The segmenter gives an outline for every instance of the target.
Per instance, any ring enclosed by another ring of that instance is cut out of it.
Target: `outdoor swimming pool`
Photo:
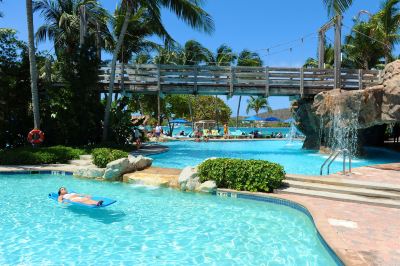
[[[183,168],[187,166],[194,166],[211,157],[226,157],[248,159],[256,159],[267,160],[283,165],[287,173],[311,175],[319,175],[320,167],[328,156],[320,154],[315,151],[308,151],[301,149],[302,145],[302,141],[297,141],[290,143],[286,140],[276,141],[278,140],[269,140],[261,141],[244,141],[208,142],[178,141],[162,143],[170,147],[169,151],[161,154],[150,156],[154,158],[153,166],[176,168]],[[400,160],[400,154],[389,150],[374,148],[367,148],[367,157],[360,159],[353,158],[352,165],[354,167],[384,163],[397,162]],[[337,172],[342,170],[342,161],[339,157],[331,166],[331,173]]]
[[[298,210],[285,206],[242,199],[225,198],[201,194],[185,193],[170,189],[142,187],[118,183],[100,182],[76,179],[69,176],[47,175],[0,175],[0,201],[2,205],[0,209],[0,265],[53,265],[62,262],[74,265],[108,265],[113,263],[119,265],[195,265],[204,264],[231,265],[259,265],[263,264],[278,265],[336,265],[335,260],[319,240],[316,229],[308,216]],[[47,194],[61,186],[65,186],[79,192],[110,197],[119,200],[115,204],[103,209],[90,209],[61,205],[47,198]]]

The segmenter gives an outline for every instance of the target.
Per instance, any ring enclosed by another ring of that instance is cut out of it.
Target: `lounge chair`
[[[241,130],[236,130],[232,132],[230,132],[230,136],[235,137],[233,138],[237,138],[245,136]]]

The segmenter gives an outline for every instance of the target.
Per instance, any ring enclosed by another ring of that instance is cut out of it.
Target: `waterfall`
[[[295,125],[295,121],[291,121],[290,126],[290,128],[288,136],[289,144],[292,144],[294,139],[296,138],[297,133],[297,129]]]
[[[327,142],[327,146],[333,151],[341,149],[347,149],[352,156],[356,156],[358,152],[358,132],[359,124],[358,120],[361,102],[354,102],[352,108],[344,111],[339,108],[334,108],[330,113],[329,126],[328,131]]]

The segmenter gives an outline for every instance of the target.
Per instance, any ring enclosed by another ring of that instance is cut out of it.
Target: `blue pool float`
[[[72,201],[64,199],[63,202],[70,203],[68,204],[75,205],[90,208],[97,208],[106,207],[116,202],[116,200],[111,199],[103,197],[95,196],[94,196],[90,198],[96,201],[98,201],[103,200],[103,204],[99,206],[94,205],[90,205]],[[48,196],[49,198],[54,200],[58,202],[58,193],[57,193],[51,192],[53,193],[49,193]]]

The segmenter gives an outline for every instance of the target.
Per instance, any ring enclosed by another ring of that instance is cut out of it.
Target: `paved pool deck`
[[[328,244],[343,261],[347,265],[400,265],[400,209],[391,208],[348,202],[298,195],[293,195],[258,193],[253,193],[260,195],[281,198],[293,201],[302,205],[309,210],[319,231]],[[343,177],[341,174],[333,174],[332,177],[362,180],[368,182],[379,182],[400,185],[400,163],[394,163],[392,164],[377,165],[357,168],[353,169],[353,175]],[[39,170],[73,171],[80,167],[69,165],[45,165],[43,166],[0,166],[0,171]],[[152,167],[147,170],[148,176],[153,173],[158,175],[162,174],[178,176],[180,170],[167,169]]]

